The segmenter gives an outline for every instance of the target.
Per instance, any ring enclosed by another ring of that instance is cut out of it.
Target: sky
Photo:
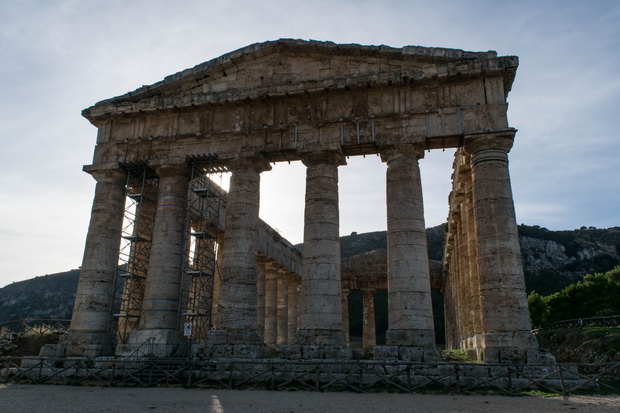
[[[81,116],[82,110],[104,99],[123,94],[252,43],[287,37],[369,45],[446,47],[474,51],[496,50],[499,55],[517,55],[521,61],[509,99],[509,124],[519,130],[509,156],[517,222],[559,230],[591,226],[606,228],[620,225],[620,129],[616,123],[620,116],[620,2],[615,0],[510,0],[390,0],[236,1],[216,0],[0,0],[0,261],[0,285],[80,267],[96,182],[80,168],[91,163],[97,129]],[[347,166],[339,167],[341,235],[385,230],[385,165],[376,157],[350,158]],[[278,164],[261,176],[261,217],[294,244],[303,240],[303,208],[305,169],[300,163]],[[446,221],[453,150],[431,151],[420,161],[427,227]]]

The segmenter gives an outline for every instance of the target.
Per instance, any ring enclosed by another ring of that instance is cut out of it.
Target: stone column
[[[277,292],[277,333],[276,344],[287,344],[288,336],[288,275],[286,270],[282,268],[278,269]]]
[[[188,165],[161,165],[155,169],[160,178],[156,215],[154,224],[152,245],[139,330],[131,331],[129,343],[134,346],[143,344],[147,339],[155,338],[155,356],[169,356],[179,340],[179,325],[178,327],[180,289],[182,270],[185,254],[185,245],[187,233],[187,202],[190,171]]]
[[[255,345],[262,344],[256,328],[258,231],[259,223],[260,173],[270,169],[269,163],[260,158],[245,158],[229,162],[228,167],[232,173],[227,201],[224,239],[225,249],[222,262],[222,271],[218,312],[218,333],[214,335],[213,344],[234,344]]]
[[[340,266],[339,226],[338,173],[338,166],[345,164],[344,156],[337,152],[324,152],[310,153],[301,159],[307,168],[304,223],[304,247],[302,265],[302,298],[301,323],[297,335],[297,343],[304,345],[342,345],[342,314],[340,294],[341,289]]]
[[[382,151],[381,156],[383,161],[387,163],[387,217],[388,259],[388,312],[389,328],[386,334],[386,344],[434,349],[435,343],[430,286],[430,280],[420,172],[418,162],[423,156],[423,150],[407,148],[392,148]]]
[[[288,273],[288,312],[287,316],[288,320],[287,333],[287,344],[293,344],[295,340],[295,336],[297,329],[297,287],[298,281],[296,275],[292,273]]]
[[[480,282],[478,270],[478,259],[476,233],[473,205],[471,182],[471,173],[469,173],[464,181],[465,185],[464,218],[465,216],[469,257],[470,263],[469,267],[470,273],[469,295],[471,302],[472,338],[471,336],[470,348],[475,348],[480,346],[476,343],[477,337],[482,333],[481,318],[480,289]]]
[[[103,170],[89,172],[97,181],[90,222],[80,274],[69,333],[64,340],[68,355],[93,357],[102,355],[106,351],[111,351],[112,347],[106,350],[106,346],[111,345],[113,338],[109,335],[114,290],[114,286],[124,212],[126,174],[119,170]]]
[[[503,361],[517,358],[522,362],[527,350],[537,349],[538,345],[531,331],[514,207],[508,168],[508,152],[513,144],[514,132],[503,135],[485,135],[478,137],[466,138],[465,149],[471,156],[473,203],[477,244],[479,279],[479,286],[481,297],[481,316],[484,351],[479,357],[488,362]]]
[[[265,295],[266,291],[265,287],[266,275],[266,264],[267,260],[265,256],[261,254],[259,254],[257,262],[258,267],[257,278],[257,331],[259,335],[261,342],[264,342],[265,323]]]
[[[363,341],[362,346],[364,350],[372,350],[376,345],[375,311],[374,300],[375,290],[370,289],[362,290],[363,294]]]
[[[349,317],[349,297],[350,289],[342,289],[341,292],[342,321],[344,345],[348,347],[350,346],[350,340]]]
[[[264,343],[268,345],[274,345],[277,341],[277,317],[278,295],[278,280],[277,278],[278,272],[276,264],[272,260],[267,260],[266,266],[265,283],[265,311],[264,334]]]
[[[454,234],[448,234],[446,241],[446,246],[444,256],[444,270],[447,274],[447,278],[444,274],[444,314],[445,319],[444,324],[445,328],[446,348],[450,350],[458,348],[456,339],[457,335],[456,305],[455,282],[453,274],[455,270],[453,267],[453,262],[452,258],[454,253]]]

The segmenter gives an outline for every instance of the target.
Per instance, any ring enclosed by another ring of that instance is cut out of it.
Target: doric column
[[[456,271],[453,264],[454,246],[454,234],[451,233],[447,235],[446,244],[447,244],[444,255],[444,270],[448,275],[446,278],[444,275],[444,287],[443,291],[444,295],[444,320],[446,344],[447,349],[458,349],[457,338],[456,301],[454,271]]]
[[[265,281],[265,310],[264,333],[264,344],[271,345],[276,344],[277,340],[277,317],[278,295],[278,271],[277,266],[272,260],[267,260],[266,264]]]
[[[375,290],[371,289],[362,290],[363,294],[363,341],[362,343],[363,349],[372,349],[376,344],[375,317],[375,311],[374,300]]]
[[[349,317],[349,297],[350,289],[342,289],[341,292],[342,321],[344,345],[346,346],[350,346],[350,340]]]
[[[160,178],[156,215],[154,224],[152,244],[141,318],[138,331],[134,330],[130,336],[130,342],[136,346],[148,339],[155,338],[155,344],[160,346],[159,355],[169,355],[178,340],[178,324],[181,275],[185,252],[185,246],[187,227],[187,201],[190,170],[188,165],[161,165],[155,169]]]
[[[297,303],[298,299],[297,290],[297,286],[298,282],[297,277],[294,273],[288,273],[288,312],[287,316],[288,320],[287,337],[287,344],[293,344],[295,340],[295,336],[297,329]]]
[[[265,297],[266,263],[267,259],[263,254],[259,254],[257,262],[258,267],[257,278],[257,329],[261,342],[264,342],[265,322]]]
[[[65,340],[68,355],[85,356],[100,356],[105,346],[111,344],[113,338],[108,336],[113,299],[114,286],[124,212],[126,174],[119,170],[103,170],[89,172],[97,181],[88,232],[69,334]]]
[[[276,344],[287,344],[288,336],[288,272],[283,268],[278,268],[277,293],[277,333]]]
[[[258,232],[259,223],[260,173],[270,169],[269,163],[260,158],[246,158],[227,163],[232,173],[227,200],[225,232],[224,237],[225,250],[223,256],[217,326],[221,333],[217,334],[219,340],[229,344],[261,344],[256,328],[257,280]]]
[[[325,152],[310,153],[301,159],[307,168],[304,223],[304,247],[302,265],[302,304],[300,329],[297,334],[298,344],[309,345],[343,345],[342,328],[342,315],[340,293],[341,289],[340,268],[338,176],[338,166],[345,164],[344,156],[338,152]]]
[[[430,281],[421,182],[418,160],[423,157],[423,151],[411,148],[391,148],[381,152],[382,160],[387,163],[387,227],[388,249],[388,314],[389,328],[386,334],[386,344],[417,347],[434,348],[435,342],[430,287]]]
[[[537,342],[532,334],[528,311],[520,249],[508,165],[508,152],[513,144],[514,132],[501,135],[486,135],[466,138],[465,149],[471,156],[473,202],[478,256],[479,286],[481,298],[481,317],[484,346],[483,361],[501,361],[503,348],[506,355],[516,350],[527,350],[537,348]]]
[[[480,289],[480,284],[478,268],[477,238],[475,225],[472,193],[471,172],[464,179],[465,197],[463,214],[466,222],[467,240],[468,244],[470,280],[469,287],[469,295],[471,302],[472,320],[472,338],[471,347],[477,347],[476,338],[482,331],[481,320]]]

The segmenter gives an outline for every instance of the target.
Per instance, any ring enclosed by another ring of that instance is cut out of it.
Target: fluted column
[[[265,311],[264,334],[264,343],[270,345],[276,344],[277,340],[277,316],[278,294],[278,273],[277,266],[272,260],[267,260],[266,264],[265,281]]]
[[[287,344],[293,344],[295,340],[295,336],[297,329],[297,300],[298,302],[297,287],[298,282],[296,274],[290,273],[287,275],[288,279],[288,305],[287,310],[288,312],[287,317],[288,321],[287,332]]]
[[[76,295],[69,334],[64,341],[67,346],[67,354],[79,356],[100,356],[106,345],[111,344],[112,338],[108,336],[112,308],[114,283],[116,272],[124,211],[126,174],[119,170],[91,171],[92,176],[97,180],[89,227]]]
[[[537,348],[537,343],[531,332],[521,257],[508,165],[508,152],[512,146],[514,133],[509,133],[504,135],[487,135],[465,139],[465,149],[471,156],[473,203],[477,244],[482,329],[485,361],[501,361],[503,349],[505,354],[511,354],[515,349],[524,350]]]
[[[470,263],[469,267],[470,273],[469,296],[471,301],[472,321],[472,332],[473,336],[469,347],[478,347],[476,341],[478,336],[482,331],[481,319],[480,288],[480,282],[478,270],[477,238],[475,225],[472,193],[471,172],[464,180],[465,194],[464,209],[464,216],[466,217],[468,249]]]
[[[363,294],[363,341],[362,345],[364,350],[373,348],[376,344],[375,312],[374,300],[375,290],[371,289],[362,290]]]
[[[388,312],[389,328],[386,334],[386,345],[394,345],[434,348],[435,342],[430,287],[430,282],[421,180],[418,160],[423,157],[423,150],[400,147],[381,151],[382,160],[387,163],[387,227],[388,249]]]
[[[228,163],[231,174],[226,211],[226,223],[224,237],[225,250],[223,255],[217,327],[219,331],[217,341],[229,344],[262,344],[256,329],[257,279],[258,233],[259,221],[260,181],[260,173],[270,169],[269,164],[261,158],[251,159],[246,158]]]
[[[278,271],[277,290],[277,333],[276,344],[287,344],[288,336],[288,274],[286,270],[280,267]]]
[[[187,165],[162,165],[155,169],[160,178],[156,215],[154,224],[152,245],[144,296],[143,307],[138,331],[134,330],[130,335],[130,344],[139,345],[147,339],[154,338],[155,344],[160,346],[158,351],[163,355],[167,355],[178,340],[179,329],[178,324],[181,272],[184,259],[187,227],[187,201],[190,170]]]
[[[340,271],[338,166],[345,164],[344,156],[337,152],[318,152],[303,156],[302,161],[307,168],[304,225],[304,247],[302,265],[302,304],[300,329],[297,334],[297,343],[307,345],[343,345],[342,328],[342,313],[340,297],[341,284]]]
[[[445,283],[443,292],[444,294],[444,320],[446,344],[446,349],[458,349],[457,339],[457,326],[456,309],[457,303],[456,299],[455,286],[454,271],[456,271],[454,267],[452,258],[454,254],[454,234],[449,234],[446,240],[447,248],[446,246],[444,257],[444,266],[447,267],[448,275],[445,279],[444,283]]]

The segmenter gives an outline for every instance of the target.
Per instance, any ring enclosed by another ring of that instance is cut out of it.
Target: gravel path
[[[375,394],[297,392],[255,391],[167,388],[113,388],[10,384],[0,386],[0,412],[5,413],[39,412],[44,413],[87,412],[149,412],[258,413],[262,412],[277,413],[310,413],[351,412],[355,413],[376,412],[497,412],[505,413],[522,412],[620,412],[620,396],[587,396],[543,398],[531,396],[517,397],[474,395],[470,396],[452,395],[400,394],[385,393]]]

